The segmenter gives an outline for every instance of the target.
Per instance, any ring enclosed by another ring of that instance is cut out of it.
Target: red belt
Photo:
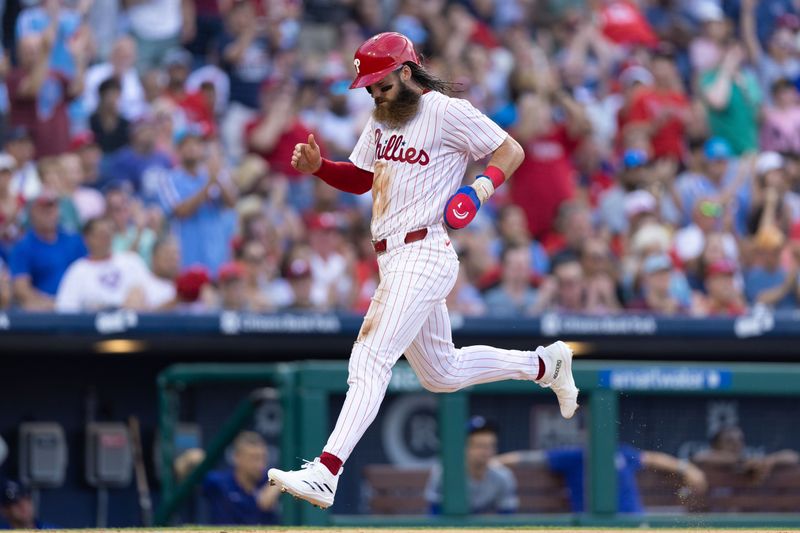
[[[404,240],[404,243],[407,244],[422,240],[427,236],[428,232],[428,228],[424,228],[407,233]],[[386,238],[378,241],[373,241],[373,245],[375,252],[379,254],[387,251],[387,242]]]

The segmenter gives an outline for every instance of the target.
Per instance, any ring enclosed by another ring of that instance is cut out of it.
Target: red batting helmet
[[[413,44],[406,36],[395,32],[388,32],[375,35],[362,44],[356,52],[354,58],[354,64],[357,75],[350,87],[352,89],[365,87],[375,83],[403,65],[407,60],[419,65],[419,61],[415,52]]]

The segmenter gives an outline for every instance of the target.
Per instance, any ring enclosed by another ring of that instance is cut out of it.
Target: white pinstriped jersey
[[[432,91],[421,95],[418,113],[401,128],[392,129],[370,118],[349,159],[358,167],[374,173],[371,231],[374,239],[383,239],[392,234],[405,233],[441,223],[445,203],[461,184],[470,156],[477,160],[484,158],[496,150],[506,139],[507,133],[464,99],[452,98],[438,92]]]
[[[433,392],[450,392],[472,385],[508,379],[536,380],[539,372],[539,357],[548,357],[541,347],[533,351],[505,350],[483,345],[457,348],[453,344],[446,298],[455,285],[460,265],[442,222],[444,204],[461,184],[470,156],[480,160],[493,152],[506,140],[507,134],[465,100],[450,98],[435,91],[422,95],[418,114],[400,129],[390,129],[370,119],[349,159],[358,167],[374,173],[372,231],[374,239],[387,239],[387,252],[378,254],[380,281],[353,347],[349,363],[348,392],[335,426],[323,450],[345,462],[376,415],[388,386],[394,364],[404,354],[423,386]],[[404,234],[422,228],[430,229],[424,239],[404,244]]]

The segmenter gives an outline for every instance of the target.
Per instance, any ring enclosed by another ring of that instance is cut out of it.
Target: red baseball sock
[[[342,461],[337,457],[333,455],[326,452],[323,452],[320,456],[320,462],[327,467],[330,472],[334,475],[337,475],[342,465]]]
[[[536,378],[537,381],[542,379],[543,376],[545,372],[545,364],[543,360],[540,356],[537,356],[539,361],[539,367],[538,374]]]

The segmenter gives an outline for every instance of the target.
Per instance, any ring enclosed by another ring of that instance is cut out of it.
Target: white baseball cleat
[[[292,471],[284,471],[273,468],[268,471],[268,477],[271,485],[277,485],[282,492],[286,492],[298,498],[306,501],[322,509],[326,509],[333,504],[339,478],[343,470],[340,468],[338,475],[333,475],[325,465],[321,463],[318,456],[313,462],[305,461],[300,470]]]
[[[539,383],[542,387],[550,387],[558,398],[561,415],[566,419],[571,419],[578,407],[577,401],[579,389],[576,387],[572,373],[572,360],[573,354],[571,348],[565,343],[560,340],[544,348],[546,369],[545,374]]]

